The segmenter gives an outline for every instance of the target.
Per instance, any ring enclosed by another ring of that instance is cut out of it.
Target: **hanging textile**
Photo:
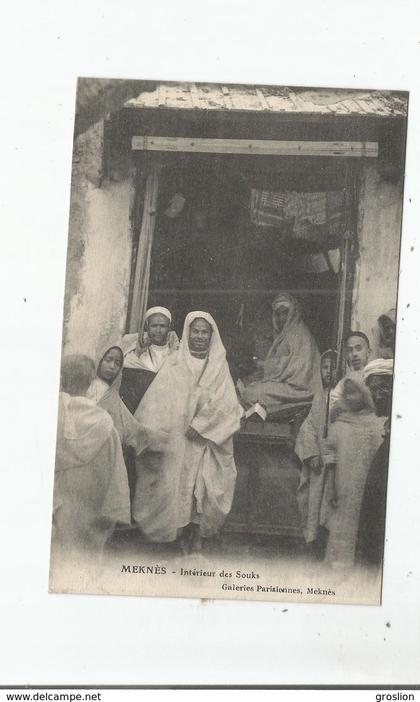
[[[329,237],[338,235],[342,228],[344,209],[344,191],[320,192],[292,192],[280,193],[251,189],[250,211],[252,223],[258,226],[268,227],[282,227],[286,222],[292,226],[292,239],[310,241],[322,245]]]
[[[258,226],[277,226],[286,219],[284,209],[286,202],[286,194],[282,194],[268,191],[260,191],[255,189],[251,189],[251,202],[250,206],[251,212],[251,221]]]

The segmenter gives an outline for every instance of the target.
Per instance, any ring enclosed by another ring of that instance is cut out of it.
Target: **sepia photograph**
[[[107,79],[78,78],[74,132],[55,467],[49,590],[54,593],[213,598],[311,603],[380,605],[386,552],[385,533],[401,231],[408,107],[407,91]]]

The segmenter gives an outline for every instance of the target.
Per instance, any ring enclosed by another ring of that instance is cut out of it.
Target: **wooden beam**
[[[260,155],[295,156],[368,157],[374,158],[378,157],[378,142],[370,142],[348,141],[343,142],[329,141],[294,141],[231,139],[192,138],[160,136],[132,136],[132,150],[175,152],[243,154]]]

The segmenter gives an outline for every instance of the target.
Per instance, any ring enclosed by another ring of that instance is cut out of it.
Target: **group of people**
[[[322,390],[314,396],[310,412],[301,427],[297,437],[295,449],[302,466],[298,495],[305,540],[317,552],[325,546],[325,561],[333,567],[348,567],[358,563],[379,567],[381,563],[384,538],[386,491],[389,447],[389,420],[391,405],[393,358],[369,360],[370,350],[368,338],[361,332],[351,332],[345,341],[348,371],[334,388],[334,369],[338,363],[335,351],[328,351],[321,355]]]
[[[257,361],[252,377],[242,379],[235,388],[216,321],[205,311],[193,311],[186,316],[181,340],[171,328],[171,312],[162,306],[149,309],[145,316],[144,333],[130,334],[103,349],[96,360],[77,354],[62,358],[53,517],[53,544],[58,552],[80,551],[101,554],[117,523],[139,529],[147,540],[159,543],[179,542],[183,552],[201,551],[202,541],[218,534],[232,506],[236,477],[232,436],[239,430],[244,410],[257,403],[265,409],[269,419],[286,405],[309,403],[312,407],[298,434],[295,451],[301,462],[301,477],[298,494],[304,536],[308,543],[318,542],[323,529],[329,533],[325,557],[330,565],[352,565],[358,548],[371,560],[377,560],[378,547],[372,548],[374,529],[376,542],[382,548],[386,476],[387,440],[383,422],[388,414],[392,375],[392,355],[370,362],[370,342],[362,332],[351,332],[344,343],[349,372],[334,388],[336,353],[328,350],[320,357],[316,342],[303,320],[299,302],[289,293],[280,293],[272,303],[273,342],[264,361]],[[393,344],[388,327],[386,341],[391,351]],[[376,508],[378,516],[372,527],[372,513]]]
[[[168,309],[157,307],[146,312],[145,335],[130,335],[100,352],[96,365],[84,355],[65,356],[62,362],[54,502],[53,539],[56,549],[67,554],[71,550],[97,553],[102,551],[116,523],[137,526],[148,540],[165,544],[179,540],[184,551],[200,551],[202,538],[210,538],[218,532],[231,508],[236,477],[232,437],[239,430],[242,411],[229,370],[224,347],[215,321],[208,312],[195,311],[186,316],[181,342],[170,329],[171,315]],[[134,462],[135,475],[130,487],[128,450]]]
[[[346,370],[343,378],[336,384],[338,357],[337,351],[329,350],[320,355],[315,341],[304,321],[298,301],[289,293],[280,293],[272,302],[273,342],[265,360],[258,364],[260,377],[251,376],[251,382],[242,384],[241,400],[245,407],[260,404],[274,417],[286,405],[310,402],[311,408],[296,438],[295,451],[300,461],[301,471],[297,496],[304,538],[315,554],[322,556],[331,567],[349,568],[357,562],[378,567],[381,563],[384,538],[386,491],[389,445],[389,419],[391,403],[395,330],[395,309],[378,318],[379,358],[372,360],[372,350],[367,335],[360,331],[350,331],[343,342]]]

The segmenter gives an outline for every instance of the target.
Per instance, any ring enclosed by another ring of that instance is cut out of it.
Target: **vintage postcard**
[[[362,604],[381,604],[397,298],[408,103],[408,93],[394,91],[162,82],[81,78],[77,90],[52,526],[50,592],[62,592]]]

